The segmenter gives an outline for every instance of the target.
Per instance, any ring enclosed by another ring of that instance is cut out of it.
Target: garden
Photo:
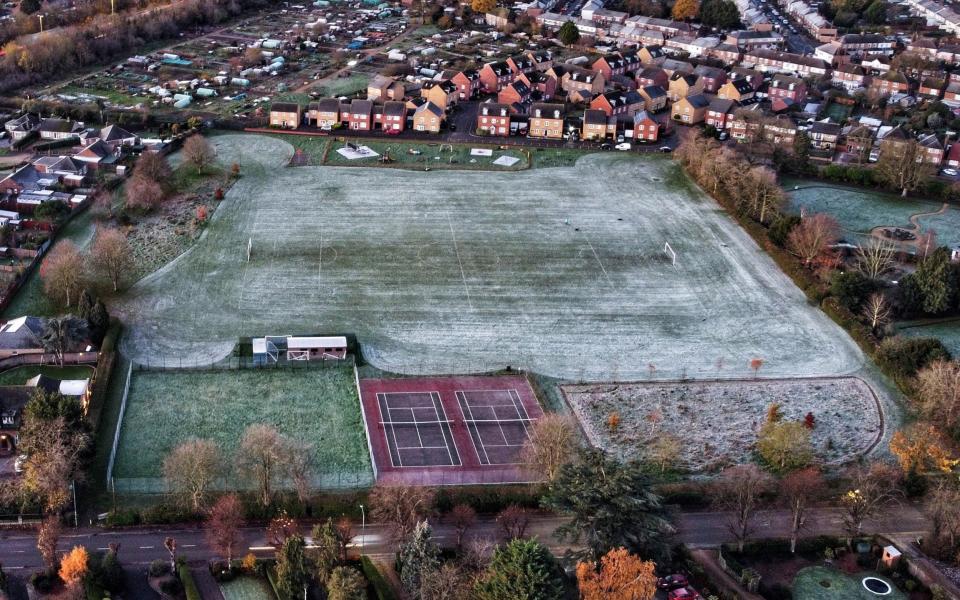
[[[840,464],[853,460],[870,450],[881,436],[883,425],[879,407],[869,386],[859,378],[839,378],[742,381],[568,385],[562,388],[568,402],[592,444],[625,459],[651,459],[640,454],[655,448],[663,438],[682,440],[674,464],[687,471],[714,471],[731,464],[751,462],[758,433],[771,402],[778,404],[784,421],[803,421],[812,413],[811,444],[816,455],[827,464]]]
[[[60,380],[81,379],[87,379],[93,377],[94,371],[92,367],[79,365],[62,367],[45,365],[32,365],[28,366],[18,367],[0,373],[0,386],[20,386],[33,377],[40,375]]]
[[[271,424],[282,434],[312,446],[312,483],[314,488],[325,489],[362,486],[372,484],[372,473],[352,368],[342,365],[328,365],[324,367],[294,369],[133,371],[113,475],[119,491],[147,493],[162,491],[161,467],[165,458],[176,446],[192,438],[211,440],[217,444],[226,457],[235,453],[244,430],[251,424]],[[239,487],[228,478],[226,487]]]

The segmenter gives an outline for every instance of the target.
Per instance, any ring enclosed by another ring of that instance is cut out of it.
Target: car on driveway
[[[693,588],[689,586],[684,587],[671,590],[668,594],[668,600],[703,600],[701,595]]]
[[[632,146],[629,142],[622,142],[624,143],[620,143],[616,144],[615,148],[618,150],[623,151],[627,151],[631,150]]]
[[[682,574],[673,574],[658,578],[657,585],[661,590],[665,590],[667,591],[688,586],[688,580],[686,576]]]
[[[672,152],[674,150],[669,146],[662,146],[659,148],[659,152],[666,153]]]
[[[958,171],[956,169],[950,168],[946,168],[942,170],[943,175],[944,174],[952,177],[958,175]]]

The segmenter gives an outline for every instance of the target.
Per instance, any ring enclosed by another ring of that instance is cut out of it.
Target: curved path
[[[936,211],[923,212],[910,215],[909,220],[911,227],[907,227],[896,225],[883,225],[872,228],[868,234],[874,237],[886,241],[899,244],[903,246],[916,246],[920,243],[922,232],[922,227],[919,222],[920,217],[936,216],[944,214],[951,206],[947,203],[943,203],[940,209]],[[911,240],[893,240],[883,235],[883,231],[887,229],[901,229],[911,231],[916,237]]]

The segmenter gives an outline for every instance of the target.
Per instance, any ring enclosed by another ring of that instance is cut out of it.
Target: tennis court
[[[530,425],[543,414],[529,384],[522,376],[458,377],[444,377],[360,380],[360,386],[368,437],[378,480],[418,485],[456,485],[486,483],[523,483],[536,480],[536,474],[526,473],[518,455],[528,439]]]

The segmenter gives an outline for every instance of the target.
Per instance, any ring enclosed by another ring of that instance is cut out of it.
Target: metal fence
[[[185,360],[181,357],[167,357],[160,355],[153,357],[151,364],[143,364],[137,363],[133,365],[134,371],[206,371],[211,372],[231,370],[247,370],[258,369],[262,370],[279,369],[314,369],[337,368],[349,368],[355,366],[355,358],[350,354],[345,359],[335,360],[289,361],[283,358],[277,362],[263,363],[255,362],[254,357],[247,357],[229,356],[219,361],[212,363],[199,360]]]
[[[361,473],[334,473],[317,475],[311,478],[310,487],[315,490],[328,491],[363,489],[371,487],[374,483],[374,476],[370,471]],[[110,488],[112,492],[123,494],[164,494],[170,491],[163,478],[136,478],[116,477],[110,479]],[[230,477],[218,480],[212,487],[215,491],[234,491],[241,490],[248,491],[254,489],[249,482]],[[290,490],[294,489],[291,483],[283,483],[275,487],[280,490]]]

